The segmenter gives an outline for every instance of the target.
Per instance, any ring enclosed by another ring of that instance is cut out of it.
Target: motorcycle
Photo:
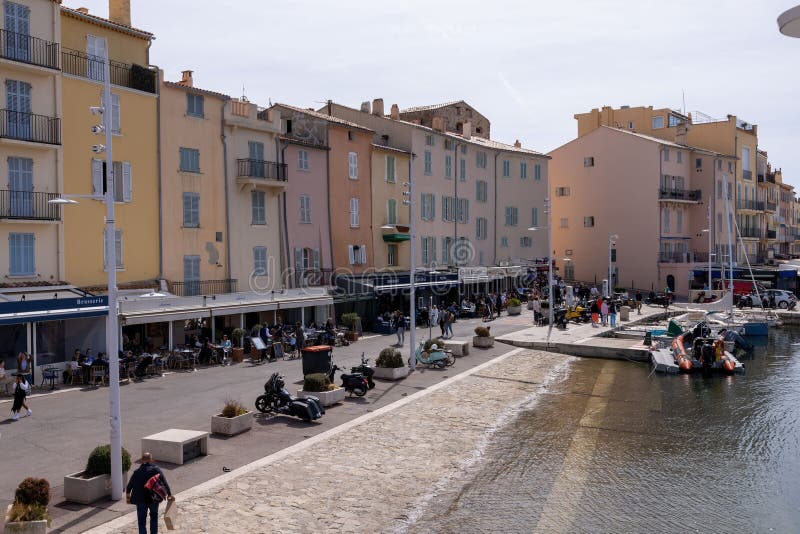
[[[590,315],[587,308],[582,307],[581,305],[576,305],[573,307],[568,307],[565,311],[565,321],[573,321],[578,324],[583,323],[588,323],[590,320]]]
[[[360,397],[364,396],[369,388],[368,382],[364,375],[357,373],[347,374],[343,373],[339,376],[342,380],[342,386],[346,392]],[[328,377],[331,383],[334,383],[336,371],[342,371],[337,365],[333,365],[328,373]]]
[[[444,368],[448,366],[452,366],[455,362],[455,358],[451,351],[447,351],[439,348],[435,343],[431,345],[429,351],[423,351],[424,343],[422,340],[415,351],[415,357],[417,362],[423,364],[440,368]]]
[[[317,397],[310,396],[298,397],[293,396],[286,390],[283,378],[280,374],[274,372],[264,385],[264,394],[257,397],[255,404],[256,409],[263,413],[273,413],[294,416],[309,422],[320,418],[325,412],[324,408]]]
[[[368,388],[372,390],[375,386],[375,383],[373,379],[374,369],[368,365],[369,359],[365,359],[365,353],[362,352],[361,361],[361,365],[351,367],[351,373],[355,374],[357,373],[363,375],[366,379],[368,384]]]

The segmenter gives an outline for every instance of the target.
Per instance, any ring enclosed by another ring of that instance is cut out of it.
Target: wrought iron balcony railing
[[[58,43],[48,41],[27,35],[6,30],[0,28],[0,56],[6,59],[53,69],[59,69],[59,62],[60,56]]]
[[[700,201],[702,196],[702,190],[690,190],[666,188],[659,188],[659,199],[666,200],[672,199],[673,200]]]
[[[147,67],[110,60],[109,65],[111,84],[134,89],[154,94],[156,93],[156,73]],[[104,59],[99,56],[90,55],[80,51],[64,48],[62,54],[62,69],[64,73],[78,76],[104,83]]]
[[[234,279],[224,279],[220,280],[176,281],[170,281],[168,285],[171,293],[178,296],[187,296],[210,295],[233,293],[237,291],[238,280]]]
[[[303,270],[296,270],[294,273],[294,287],[311,287],[330,286],[334,285],[333,280],[333,269],[305,269]]]
[[[255,159],[237,159],[237,177],[244,177],[259,178],[283,181],[287,181],[287,164]]]
[[[60,131],[60,119],[56,117],[45,116],[8,109],[1,109],[0,114],[0,138],[5,138],[49,144],[61,144]]]
[[[760,238],[762,234],[761,228],[751,227],[739,227],[739,232],[742,237],[751,238]]]
[[[740,199],[741,200],[737,200],[736,205],[737,209],[743,209],[759,211],[763,211],[765,206],[763,201],[748,200],[744,200]]]
[[[60,205],[48,203],[48,201],[60,197],[56,193],[10,190],[0,190],[0,219],[42,220],[61,221]]]

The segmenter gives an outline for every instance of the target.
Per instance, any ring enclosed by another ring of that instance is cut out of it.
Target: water
[[[456,485],[445,490],[427,504],[419,519],[407,528],[414,532],[800,532],[800,342],[800,330],[774,329],[765,345],[757,348],[752,359],[744,359],[746,374],[733,377],[669,376],[651,375],[648,365],[597,360],[577,360],[565,379],[551,386],[533,409],[522,413],[494,436],[483,457]]]

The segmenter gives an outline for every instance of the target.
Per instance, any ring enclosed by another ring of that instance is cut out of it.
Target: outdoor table
[[[48,381],[50,384],[50,389],[52,390],[56,389],[55,385],[58,375],[59,369],[55,367],[48,367],[43,370],[43,381]]]

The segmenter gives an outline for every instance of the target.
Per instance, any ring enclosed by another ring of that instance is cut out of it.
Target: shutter
[[[435,205],[436,207],[435,199],[435,195],[431,194],[429,194],[429,199],[430,215],[429,219],[434,221],[435,217]]]
[[[361,264],[367,264],[367,256],[366,245],[362,244],[360,249],[361,257]]]
[[[313,252],[313,267],[316,271],[320,269],[320,250],[318,249],[314,249]]]
[[[352,265],[355,263],[354,249],[352,245],[348,245],[349,264]]]
[[[122,162],[122,178],[123,194],[122,198],[123,202],[132,202],[132,188],[131,165],[129,162]]]
[[[103,196],[103,161],[98,159],[92,159],[91,169],[93,193],[94,196]]]
[[[295,268],[296,272],[299,272],[303,270],[302,253],[302,249],[298,248],[294,249]]]
[[[443,221],[447,221],[447,198],[446,196],[442,196],[442,219]]]

